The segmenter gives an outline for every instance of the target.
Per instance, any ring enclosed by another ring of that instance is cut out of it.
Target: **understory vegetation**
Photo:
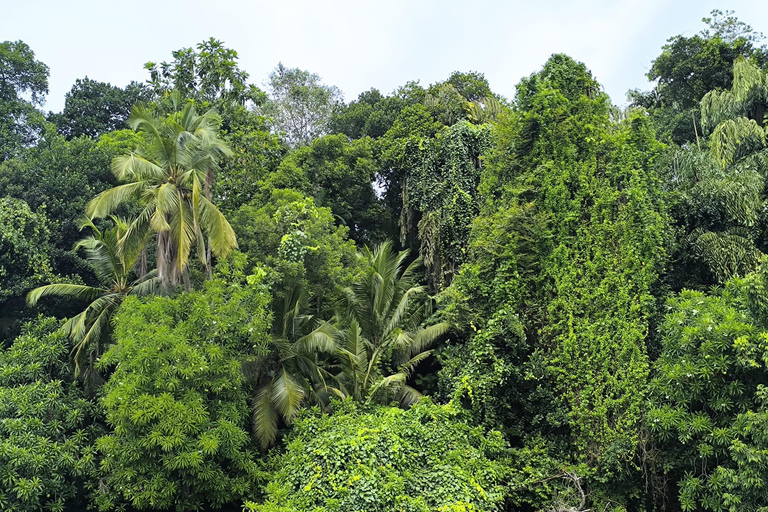
[[[628,92],[628,107],[616,107],[585,64],[558,53],[518,84],[513,99],[499,96],[480,72],[456,72],[436,84],[407,83],[387,95],[373,88],[350,102],[313,72],[277,65],[262,91],[238,65],[238,53],[214,38],[174,52],[170,61],[146,63],[147,79],[121,87],[88,79],[76,80],[60,113],[41,111],[50,72],[24,41],[0,42],[0,511],[488,512],[768,511],[768,51],[762,35],[728,12],[714,11],[699,34],[671,37],[649,67],[653,90]]]

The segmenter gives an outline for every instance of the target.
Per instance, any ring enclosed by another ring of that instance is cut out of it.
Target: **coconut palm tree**
[[[395,253],[388,241],[360,256],[365,259],[365,269],[360,279],[345,290],[344,301],[348,326],[341,334],[337,354],[340,370],[336,378],[335,392],[343,397],[350,397],[357,401],[370,401],[385,398],[384,390],[399,398],[403,405],[410,405],[420,398],[421,394],[407,384],[407,380],[419,364],[431,355],[431,345],[449,329],[448,323],[442,322],[424,326],[432,310],[432,302],[424,286],[418,284],[420,258],[407,265],[408,251]]]
[[[221,119],[211,110],[199,116],[193,104],[187,102],[180,110],[178,93],[171,96],[176,111],[163,119],[156,117],[147,108],[136,106],[129,120],[130,126],[144,135],[144,142],[132,153],[114,158],[112,165],[114,175],[126,183],[100,193],[87,205],[87,215],[91,218],[107,216],[122,204],[135,199],[141,206],[141,212],[130,224],[120,244],[121,250],[132,252],[146,241],[148,233],[153,232],[157,235],[157,268],[159,280],[162,286],[178,285],[185,272],[192,248],[196,245],[197,255],[202,263],[208,267],[205,236],[212,252],[218,257],[224,257],[237,247],[235,233],[226,219],[210,199],[209,189],[220,160],[232,153],[218,135]]]
[[[72,357],[75,364],[76,376],[82,376],[92,387],[101,379],[94,371],[95,362],[102,353],[109,341],[110,326],[111,317],[127,295],[149,295],[157,290],[156,272],[151,272],[138,279],[132,279],[132,270],[139,257],[139,251],[128,252],[119,250],[119,240],[127,233],[128,223],[124,220],[113,216],[114,227],[101,231],[89,220],[84,220],[81,228],[89,227],[94,234],[77,242],[73,250],[83,249],[101,285],[96,287],[84,285],[60,283],[43,286],[33,289],[27,296],[27,304],[34,307],[42,297],[56,296],[74,300],[86,300],[91,302],[84,310],[67,321],[62,328],[73,342]]]

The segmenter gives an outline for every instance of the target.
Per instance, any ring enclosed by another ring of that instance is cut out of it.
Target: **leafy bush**
[[[485,511],[498,510],[502,504],[508,467],[505,462],[506,445],[499,433],[469,426],[461,421],[452,405],[442,406],[424,400],[408,411],[396,408],[359,409],[346,401],[334,415],[312,416],[306,415],[297,421],[286,445],[286,452],[274,460],[277,471],[267,489],[267,500],[263,505],[247,501],[245,509],[256,512],[297,511],[420,511]]]
[[[237,281],[226,283],[219,279],[207,282],[204,291],[184,294],[175,298],[157,297],[144,302],[128,296],[115,319],[115,344],[102,358],[101,367],[114,367],[114,371],[104,388],[103,406],[112,432],[98,440],[97,445],[104,458],[101,464],[105,485],[98,497],[99,508],[108,510],[125,501],[138,509],[162,509],[191,510],[211,506],[220,508],[252,495],[260,473],[252,451],[252,443],[248,430],[249,414],[238,352],[259,342],[269,327],[267,310],[268,298],[255,275],[245,284]]]
[[[716,289],[709,294],[687,290],[668,302],[669,311],[662,324],[663,352],[656,363],[651,388],[653,406],[648,415],[650,428],[660,451],[656,459],[657,473],[678,486],[680,507],[684,510],[758,511],[768,506],[768,492],[765,485],[768,475],[768,330],[754,310],[755,302],[751,296],[756,290],[764,302],[766,269],[764,263],[761,272],[740,280],[732,280],[725,289]],[[662,495],[668,494],[666,489],[660,489]]]

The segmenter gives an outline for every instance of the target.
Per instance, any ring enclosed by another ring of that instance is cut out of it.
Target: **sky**
[[[539,70],[552,53],[565,53],[587,64],[616,105],[624,105],[628,89],[651,89],[645,75],[667,39],[678,34],[690,36],[706,27],[700,20],[713,9],[734,10],[738,18],[768,35],[768,1],[650,0],[495,1],[413,0],[226,0],[210,1],[146,0],[115,1],[101,0],[3,0],[0,9],[0,40],[23,40],[50,69],[49,90],[44,109],[56,112],[63,108],[65,95],[77,78],[87,77],[120,86],[149,78],[143,63],[172,60],[171,52],[214,37],[238,52],[240,67],[249,73],[251,82],[263,87],[269,73],[280,63],[318,73],[326,84],[339,86],[348,102],[373,86],[386,94],[413,79],[425,86],[447,78],[454,71],[478,71],[485,74],[494,92],[511,99],[521,78]]]

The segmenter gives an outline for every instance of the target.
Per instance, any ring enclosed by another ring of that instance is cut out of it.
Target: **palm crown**
[[[115,158],[112,163],[113,171],[117,178],[127,183],[102,192],[88,204],[87,214],[90,218],[104,217],[129,200],[137,200],[141,207],[140,213],[129,225],[124,237],[120,242],[121,251],[133,252],[143,245],[151,232],[157,233],[157,267],[159,280],[163,286],[178,284],[187,265],[192,248],[196,245],[198,257],[206,265],[205,234],[211,250],[218,257],[226,257],[237,245],[235,234],[225,217],[210,200],[209,190],[220,159],[232,153],[218,136],[220,117],[210,110],[199,116],[193,104],[187,103],[184,107],[163,119],[158,118],[145,108],[136,106],[129,120],[130,126],[144,134],[144,143],[132,153]],[[174,96],[174,105],[178,106],[178,96]]]
[[[405,383],[417,366],[431,354],[430,346],[449,329],[446,322],[423,326],[431,311],[431,301],[424,286],[418,285],[417,280],[420,257],[407,265],[408,251],[394,252],[390,243],[385,243],[362,255],[366,263],[363,276],[345,291],[344,303],[349,326],[340,336],[340,347],[338,353],[340,372],[337,379],[339,386],[335,391],[342,397],[349,396],[358,401],[371,400],[383,390],[390,389],[407,405],[415,401],[422,395]]]

